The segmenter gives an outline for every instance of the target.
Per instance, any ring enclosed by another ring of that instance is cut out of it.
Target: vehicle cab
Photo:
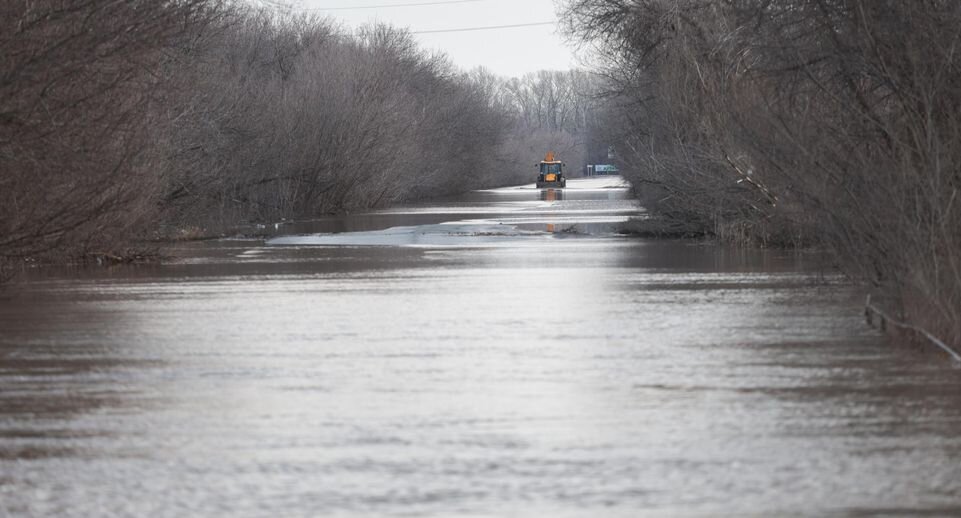
[[[564,164],[560,161],[556,160],[553,152],[548,152],[545,157],[537,166],[539,170],[536,182],[536,188],[564,188],[566,185],[566,178],[563,173]]]

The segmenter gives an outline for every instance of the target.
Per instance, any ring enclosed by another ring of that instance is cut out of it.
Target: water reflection
[[[542,201],[551,202],[560,201],[564,200],[564,189],[559,189],[548,188],[546,189],[539,189],[539,196]]]

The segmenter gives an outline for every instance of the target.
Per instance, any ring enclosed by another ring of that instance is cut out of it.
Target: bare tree
[[[39,1],[13,0],[0,5],[0,257],[13,258],[69,250],[80,252],[110,245],[116,237],[138,230],[152,215],[159,186],[157,176],[151,172],[150,137],[150,107],[164,81],[156,72],[176,42],[215,14],[206,1],[186,0],[171,2],[135,1]]]

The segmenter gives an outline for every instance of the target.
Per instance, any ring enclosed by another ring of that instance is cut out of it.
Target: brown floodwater
[[[961,515],[961,371],[942,355],[892,342],[863,324],[863,292],[831,273],[816,254],[728,249],[689,241],[635,239],[613,233],[619,221],[643,213],[624,189],[607,180],[585,180],[559,193],[520,188],[480,192],[442,202],[316,221],[270,225],[270,241],[234,239],[172,245],[165,264],[96,268],[35,268],[0,293],[0,516],[602,516]]]

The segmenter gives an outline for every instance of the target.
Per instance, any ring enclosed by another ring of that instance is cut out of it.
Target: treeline
[[[952,0],[575,0],[568,3],[567,19],[580,38],[599,48],[619,109],[617,140],[622,166],[654,211],[667,220],[732,240],[772,245],[824,244],[834,251],[843,265],[866,280],[908,319],[955,343],[961,343],[961,104],[961,4]]]
[[[262,11],[234,13],[226,27],[204,41],[199,52],[182,54],[170,66],[177,79],[170,120],[168,177],[161,205],[172,208],[181,225],[213,217],[228,222],[316,216],[333,212],[378,206],[408,199],[480,187],[503,180],[497,151],[510,115],[496,107],[482,89],[468,77],[456,72],[442,56],[433,56],[419,49],[408,32],[381,25],[367,27],[355,34],[345,33],[324,20],[306,17],[289,18]]]
[[[527,163],[532,153],[540,159],[545,151],[552,150],[567,163],[572,174],[578,174],[578,170],[589,163],[606,163],[609,148],[606,111],[607,105],[603,97],[608,85],[605,79],[591,72],[575,69],[564,71],[544,70],[526,74],[518,78],[500,78],[478,71],[473,73],[486,87],[496,102],[512,115],[512,134],[505,152],[520,162]]]
[[[552,108],[538,108],[537,118],[552,124],[540,129],[519,101],[535,84],[513,84],[480,70],[466,74],[454,68],[445,57],[421,50],[408,32],[379,24],[350,32],[323,18],[279,14],[212,0],[154,0],[110,1],[13,0],[0,4],[0,265],[28,258],[74,258],[96,253],[119,254],[131,240],[172,236],[184,231],[208,233],[242,223],[309,217],[530,180],[530,165],[551,146],[571,139],[562,129],[580,114],[549,115],[550,110],[566,110],[569,103],[553,102]]]

